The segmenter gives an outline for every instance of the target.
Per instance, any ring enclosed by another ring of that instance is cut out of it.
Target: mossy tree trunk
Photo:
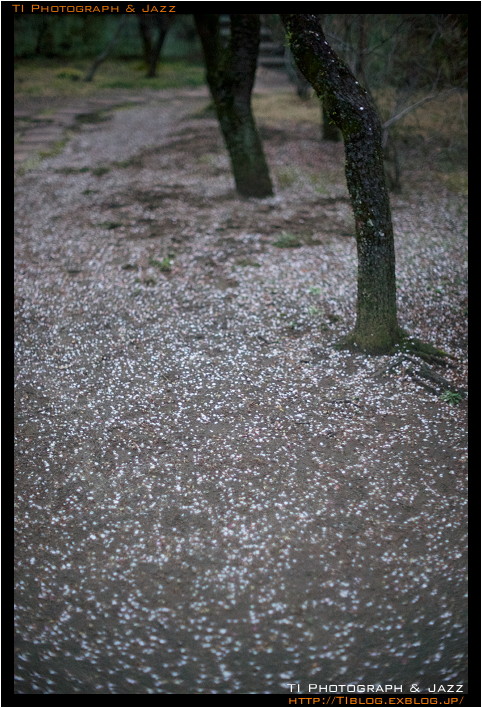
[[[258,15],[239,14],[230,16],[230,36],[228,41],[224,44],[220,32],[219,15],[194,15],[204,54],[206,67],[206,76],[226,146],[229,154],[237,191],[243,196],[263,198],[273,194],[272,185],[260,138],[256,126],[251,107],[251,94],[254,83],[259,43],[260,20]]]
[[[317,16],[306,14],[280,15],[288,36],[293,55],[299,67],[320,98],[331,119],[340,130],[344,140],[346,161],[345,168],[347,183],[355,219],[358,261],[357,317],[355,328],[342,343],[372,354],[390,353],[405,336],[398,323],[397,317],[394,242],[389,200],[384,174],[381,125],[376,109],[369,95],[328,44]]]
[[[320,102],[321,108],[321,125],[322,139],[334,142],[339,142],[341,139],[341,134],[339,129],[331,119],[325,107],[323,101]]]

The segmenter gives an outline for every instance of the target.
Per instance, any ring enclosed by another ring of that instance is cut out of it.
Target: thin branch
[[[458,89],[454,88],[447,91],[429,95],[418,101],[410,105],[392,117],[382,124],[382,129],[385,130],[409,113],[425,103],[430,101],[447,95]]]
[[[435,99],[438,95],[429,95],[409,106],[404,109],[397,114],[392,117],[382,124],[382,129],[385,130],[395,123],[399,121],[403,117],[418,107],[431,100]]]

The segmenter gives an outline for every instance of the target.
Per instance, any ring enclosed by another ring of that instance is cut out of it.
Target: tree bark
[[[345,146],[345,173],[355,220],[358,261],[357,317],[354,330],[345,338],[344,344],[372,354],[390,353],[405,336],[398,323],[397,317],[394,242],[389,200],[384,174],[381,125],[376,109],[369,95],[328,44],[316,14],[280,15],[286,29],[292,52],[300,69],[323,101],[330,118],[341,130]]]
[[[149,18],[145,15],[137,15],[139,30],[143,47],[144,61],[147,67],[149,67],[153,41],[152,36],[152,24]]]
[[[194,15],[203,49],[206,67],[206,76],[226,146],[229,154],[237,191],[243,196],[263,198],[273,194],[269,172],[251,108],[251,94],[254,83],[258,51],[260,22],[259,15],[230,15],[231,34],[228,44],[223,46],[219,28],[219,15]]]
[[[320,102],[321,108],[321,127],[322,139],[334,142],[339,142],[341,139],[341,134],[339,128],[332,121],[324,105],[323,101]]]
[[[95,58],[90,68],[84,78],[84,81],[88,82],[92,81],[97,70],[101,63],[103,63],[107,58],[117,42],[125,24],[128,16],[124,14],[119,21],[118,25],[115,32],[103,51]]]
[[[173,19],[168,16],[160,15],[144,14],[138,16],[139,28],[143,45],[144,59],[147,66],[147,71],[146,78],[152,78],[156,77],[158,60],[168,31]],[[154,35],[157,29],[157,36],[154,40]]]

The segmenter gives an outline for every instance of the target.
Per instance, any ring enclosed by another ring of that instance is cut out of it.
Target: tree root
[[[437,395],[441,395],[446,392],[457,393],[463,397],[465,397],[465,391],[455,386],[449,381],[435,372],[425,365],[422,365],[418,371],[414,371],[410,366],[406,370],[413,380],[427,390]],[[423,379],[431,381],[434,385],[429,385]]]
[[[437,348],[430,344],[408,336],[404,336],[400,344],[399,348],[402,352],[416,356],[431,364],[447,367],[454,368],[454,365],[447,360],[451,359],[455,361],[455,357],[442,350]]]
[[[420,351],[415,348],[410,348],[410,353],[403,351],[390,362],[388,366],[382,367],[375,372],[375,376],[381,376],[392,373],[396,369],[401,367],[403,372],[411,377],[413,381],[428,391],[438,396],[448,392],[459,394],[462,398],[466,398],[466,391],[456,386],[446,378],[435,371],[424,362],[427,361],[435,365],[453,368],[456,367],[444,359],[439,355],[440,350],[434,350],[438,353],[432,355],[424,348],[428,347],[431,348],[431,345],[423,345],[424,349]],[[425,361],[421,363],[417,357]],[[456,357],[449,356],[452,360]]]
[[[407,374],[419,385],[433,394],[440,396],[444,394],[456,394],[462,398],[466,397],[466,391],[457,387],[449,380],[435,371],[430,365],[440,367],[456,369],[456,365],[452,363],[457,358],[444,351],[410,336],[400,328],[398,335],[398,341],[389,349],[382,352],[367,351],[356,344],[356,335],[353,331],[336,344],[337,348],[341,349],[345,348],[354,351],[371,354],[384,353],[393,357],[389,363],[385,364],[375,371],[375,377],[383,376],[391,373],[398,368],[402,368],[402,373]]]

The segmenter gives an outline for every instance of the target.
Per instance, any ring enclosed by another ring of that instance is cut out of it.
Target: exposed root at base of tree
[[[396,348],[409,355],[412,355],[418,357],[431,364],[447,367],[454,367],[448,360],[450,359],[455,360],[455,358],[443,350],[439,349],[428,343],[423,342],[417,339],[404,334],[399,345]]]
[[[399,354],[393,358],[388,365],[380,368],[375,374],[379,376],[391,373],[398,369],[403,373],[411,377],[413,381],[428,391],[438,396],[446,394],[456,394],[462,398],[466,398],[466,391],[458,387],[427,364],[427,362],[436,366],[455,368],[454,364],[447,360],[455,358],[429,344],[412,339],[408,339],[401,345]]]
[[[355,333],[351,333],[342,339],[336,346],[341,349],[349,349],[360,353],[373,354],[388,354],[395,355],[388,365],[384,365],[375,372],[375,377],[390,374],[398,369],[404,374],[408,375],[419,385],[430,392],[438,396],[450,394],[465,398],[466,391],[456,386],[445,377],[434,370],[433,366],[455,369],[455,365],[450,360],[455,361],[455,357],[442,350],[408,335],[401,329],[398,343],[393,345],[391,351],[367,351],[357,344]]]
[[[420,363],[415,357],[402,352],[387,366],[377,372],[378,375],[388,374],[399,368],[402,370],[402,373],[408,374],[416,383],[435,395],[441,395],[446,392],[457,393],[462,397],[466,397],[466,392],[455,385],[446,378],[435,371],[424,363]]]

